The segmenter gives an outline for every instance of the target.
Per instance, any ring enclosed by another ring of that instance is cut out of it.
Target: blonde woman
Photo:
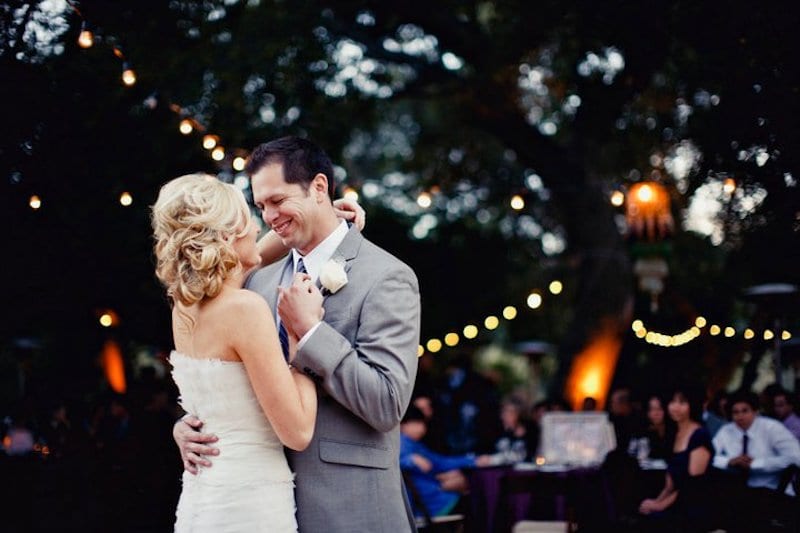
[[[172,325],[175,347],[170,356],[173,377],[180,391],[182,408],[204,420],[204,429],[220,439],[214,469],[194,468],[196,475],[187,470],[183,476],[183,487],[176,513],[175,531],[296,531],[293,475],[285,458],[283,446],[302,451],[312,438],[317,407],[315,386],[311,379],[287,365],[281,350],[273,314],[262,296],[243,288],[246,275],[265,259],[274,259],[284,252],[279,240],[269,237],[257,243],[258,228],[240,190],[209,175],[195,174],[178,177],[163,186],[151,211],[155,243],[156,273],[172,303]],[[294,281],[318,303],[322,317],[322,295],[306,276],[300,275]]]

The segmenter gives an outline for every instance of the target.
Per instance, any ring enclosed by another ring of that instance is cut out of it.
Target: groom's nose
[[[262,218],[266,224],[270,225],[277,219],[278,215],[278,211],[273,207],[266,207],[261,211]]]

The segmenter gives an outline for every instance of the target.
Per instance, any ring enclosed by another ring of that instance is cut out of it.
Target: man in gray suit
[[[256,147],[245,169],[250,176],[255,204],[263,219],[292,251],[287,259],[261,269],[251,276],[246,287],[263,295],[291,337],[298,339],[292,365],[318,381],[319,406],[313,441],[303,452],[288,451],[289,462],[296,474],[297,519],[301,532],[399,532],[416,530],[399,468],[399,423],[409,403],[416,376],[420,325],[420,304],[417,278],[409,267],[362,236],[358,229],[338,220],[332,206],[333,170],[329,157],[310,141],[288,136]],[[213,455],[210,437],[196,431],[191,447],[177,438],[184,457],[196,457],[198,464],[206,464],[205,454]],[[317,283],[322,273],[324,320],[318,321],[319,309],[303,288],[303,279]]]

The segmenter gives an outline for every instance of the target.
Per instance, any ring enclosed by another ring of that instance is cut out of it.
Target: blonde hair
[[[224,281],[242,266],[232,244],[234,239],[248,232],[249,210],[240,190],[210,175],[197,173],[181,176],[170,181],[161,187],[157,200],[152,207],[151,220],[155,242],[156,275],[165,287],[170,298],[188,306],[207,298],[212,298],[221,292]]]

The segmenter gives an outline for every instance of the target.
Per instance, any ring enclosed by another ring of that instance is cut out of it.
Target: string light
[[[246,162],[245,158],[240,156],[238,156],[234,158],[232,165],[235,171],[240,171],[244,170]]]
[[[212,150],[211,157],[216,161],[222,161],[225,157],[225,151],[223,147],[219,146],[217,146]]]
[[[439,339],[433,338],[427,341],[426,346],[427,350],[432,353],[436,353],[440,351],[442,347],[442,343]]]
[[[41,207],[42,202],[39,196],[35,195],[32,195],[29,200],[29,205],[32,209],[37,210]]]
[[[517,210],[521,210],[524,208],[525,204],[524,199],[519,195],[515,195],[511,198],[510,203],[510,205],[512,209]]]
[[[121,78],[123,82],[126,86],[133,86],[136,82],[136,76],[134,71],[130,63],[126,61],[123,64],[123,70]]]
[[[537,292],[531,292],[527,298],[527,305],[532,309],[536,309],[540,307],[542,303],[542,299],[541,295]]]
[[[183,119],[179,125],[179,131],[184,135],[189,135],[194,129],[193,125],[191,120],[187,119]]]
[[[347,187],[344,192],[343,197],[354,201],[358,201],[359,197],[358,192],[354,189],[350,187]]]
[[[80,47],[86,49],[90,48],[94,43],[94,36],[92,32],[89,28],[88,23],[84,20],[81,25],[81,30],[77,42]]]
[[[736,189],[736,183],[734,179],[732,178],[726,178],[724,181],[723,186],[723,190],[725,194],[731,195]]]
[[[517,309],[513,306],[506,306],[503,310],[502,314],[505,319],[509,320],[513,320],[517,315]]]
[[[444,338],[444,341],[446,345],[451,347],[456,346],[459,342],[459,338],[458,334],[454,332],[449,332],[451,333],[446,334]]]
[[[552,294],[557,295],[561,293],[563,289],[563,285],[561,281],[555,280],[549,284],[549,290]]]
[[[614,191],[610,197],[610,201],[613,206],[618,207],[622,206],[625,198],[624,194],[620,191]]]
[[[418,195],[417,204],[421,207],[425,209],[429,208],[432,204],[432,199],[430,194],[426,192],[423,192]]]
[[[649,343],[666,347],[671,346],[679,346],[691,341],[700,336],[701,332],[700,328],[705,326],[707,320],[701,316],[695,320],[695,325],[681,333],[674,335],[668,335],[647,329],[642,321],[638,319],[632,322],[631,327],[638,338],[642,338]],[[709,327],[708,332],[711,336],[716,336],[723,333],[726,338],[731,338],[735,336],[736,332],[735,328],[728,326],[723,329],[718,325],[714,324]],[[754,338],[756,334],[752,328],[746,328],[743,333],[744,339],[749,340]],[[776,333],[768,329],[763,332],[763,340],[770,340],[774,338]],[[792,337],[790,332],[783,330],[781,334],[781,340],[788,340]]]
[[[478,330],[477,326],[471,324],[464,327],[463,332],[464,337],[468,339],[474,339],[478,334]]]
[[[121,205],[126,207],[131,205],[133,201],[132,195],[128,192],[123,192],[120,196],[120,197],[119,201]]]
[[[499,320],[496,316],[492,315],[489,315],[484,321],[484,325],[488,330],[492,330],[496,329],[499,325]]]
[[[418,348],[417,356],[420,357],[423,355],[424,355],[425,351],[424,347],[421,345],[419,345]]]
[[[203,136],[202,147],[208,150],[211,150],[216,147],[219,139],[218,136],[211,134],[207,134]]]

